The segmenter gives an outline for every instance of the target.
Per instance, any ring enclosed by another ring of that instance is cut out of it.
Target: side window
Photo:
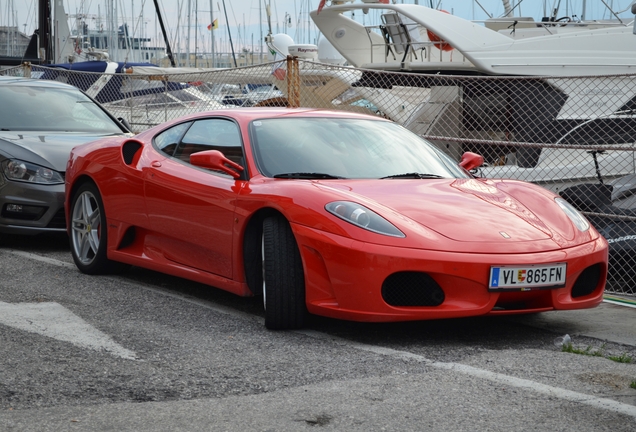
[[[156,136],[155,135],[154,142],[155,146],[162,152],[169,156],[173,156],[179,142],[181,138],[188,128],[192,123],[188,122],[189,123],[182,123],[162,132]]]
[[[243,152],[239,128],[235,123],[229,120],[221,119],[206,119],[194,122],[181,141],[174,154],[174,156],[188,163],[190,155],[197,152],[211,150],[217,150],[224,154],[224,156],[236,163],[242,164],[243,160]]]

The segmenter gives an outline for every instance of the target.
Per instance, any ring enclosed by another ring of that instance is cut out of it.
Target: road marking
[[[457,363],[436,362],[425,357],[414,353],[356,342],[313,330],[296,330],[295,333],[318,339],[329,341],[363,351],[381,355],[418,361],[435,368],[448,370],[506,385],[550,396],[600,409],[630,416],[636,419],[636,406],[626,404],[610,399],[597,397],[548,385],[525,379],[506,375]],[[230,308],[214,305],[209,302],[190,298],[161,289],[147,284],[138,283],[144,289],[202,306],[214,311],[242,318],[255,319],[252,315],[236,311]],[[55,265],[68,264],[60,261],[35,255],[36,259],[48,262]],[[16,251],[8,251],[29,258],[32,254]]]
[[[596,408],[630,416],[636,419],[636,406],[626,404],[610,399],[597,397],[548,385],[525,379],[506,375],[457,363],[437,362],[420,355],[409,352],[355,342],[319,332],[310,330],[297,330],[296,332],[313,338],[335,342],[360,350],[382,355],[418,361],[435,368],[453,371],[505,385],[531,391],[549,396],[587,405]]]
[[[626,299],[616,297],[604,296],[603,301],[607,303],[616,305],[629,307],[634,308],[636,308],[636,301],[634,301]]]
[[[62,261],[58,260],[27,252],[15,250],[9,250],[5,252],[15,255],[34,260],[61,267],[76,269],[77,268],[75,264]]]
[[[52,302],[11,304],[0,302],[0,323],[12,327],[71,343],[80,347],[106,352],[119,357],[132,360],[136,359],[135,353],[122,347],[116,343],[107,335],[92,326],[60,304]]]

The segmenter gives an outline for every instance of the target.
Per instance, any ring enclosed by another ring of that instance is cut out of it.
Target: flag
[[[274,70],[272,74],[276,77],[277,80],[284,80],[286,75],[286,70],[281,68],[278,68]]]
[[[323,8],[325,6],[326,0],[321,0],[320,4],[319,5],[317,11],[317,13],[318,15]]]
[[[212,23],[207,26],[207,29],[211,31],[217,29],[218,29],[218,19],[215,19]]]

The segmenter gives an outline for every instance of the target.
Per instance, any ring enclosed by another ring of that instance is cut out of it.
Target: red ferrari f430
[[[81,272],[92,274],[105,273],[134,265],[197,281],[244,296],[262,295],[267,328],[286,329],[302,327],[309,313],[348,320],[376,322],[526,313],[595,307],[602,299],[607,273],[608,244],[578,211],[557,195],[536,185],[519,181],[476,178],[469,173],[484,161],[480,156],[466,152],[459,164],[433,145],[395,123],[374,116],[307,109],[251,108],[203,112],[159,125],[134,137],[108,137],[73,149],[65,176],[67,220],[73,258]]]

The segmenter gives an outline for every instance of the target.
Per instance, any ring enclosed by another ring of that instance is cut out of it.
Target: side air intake
[[[586,296],[593,293],[598,285],[602,274],[601,264],[595,264],[585,269],[578,277],[572,289],[571,296],[574,298]]]
[[[122,154],[125,164],[129,165],[133,164],[138,153],[142,149],[142,144],[137,141],[127,141],[122,147]]]

